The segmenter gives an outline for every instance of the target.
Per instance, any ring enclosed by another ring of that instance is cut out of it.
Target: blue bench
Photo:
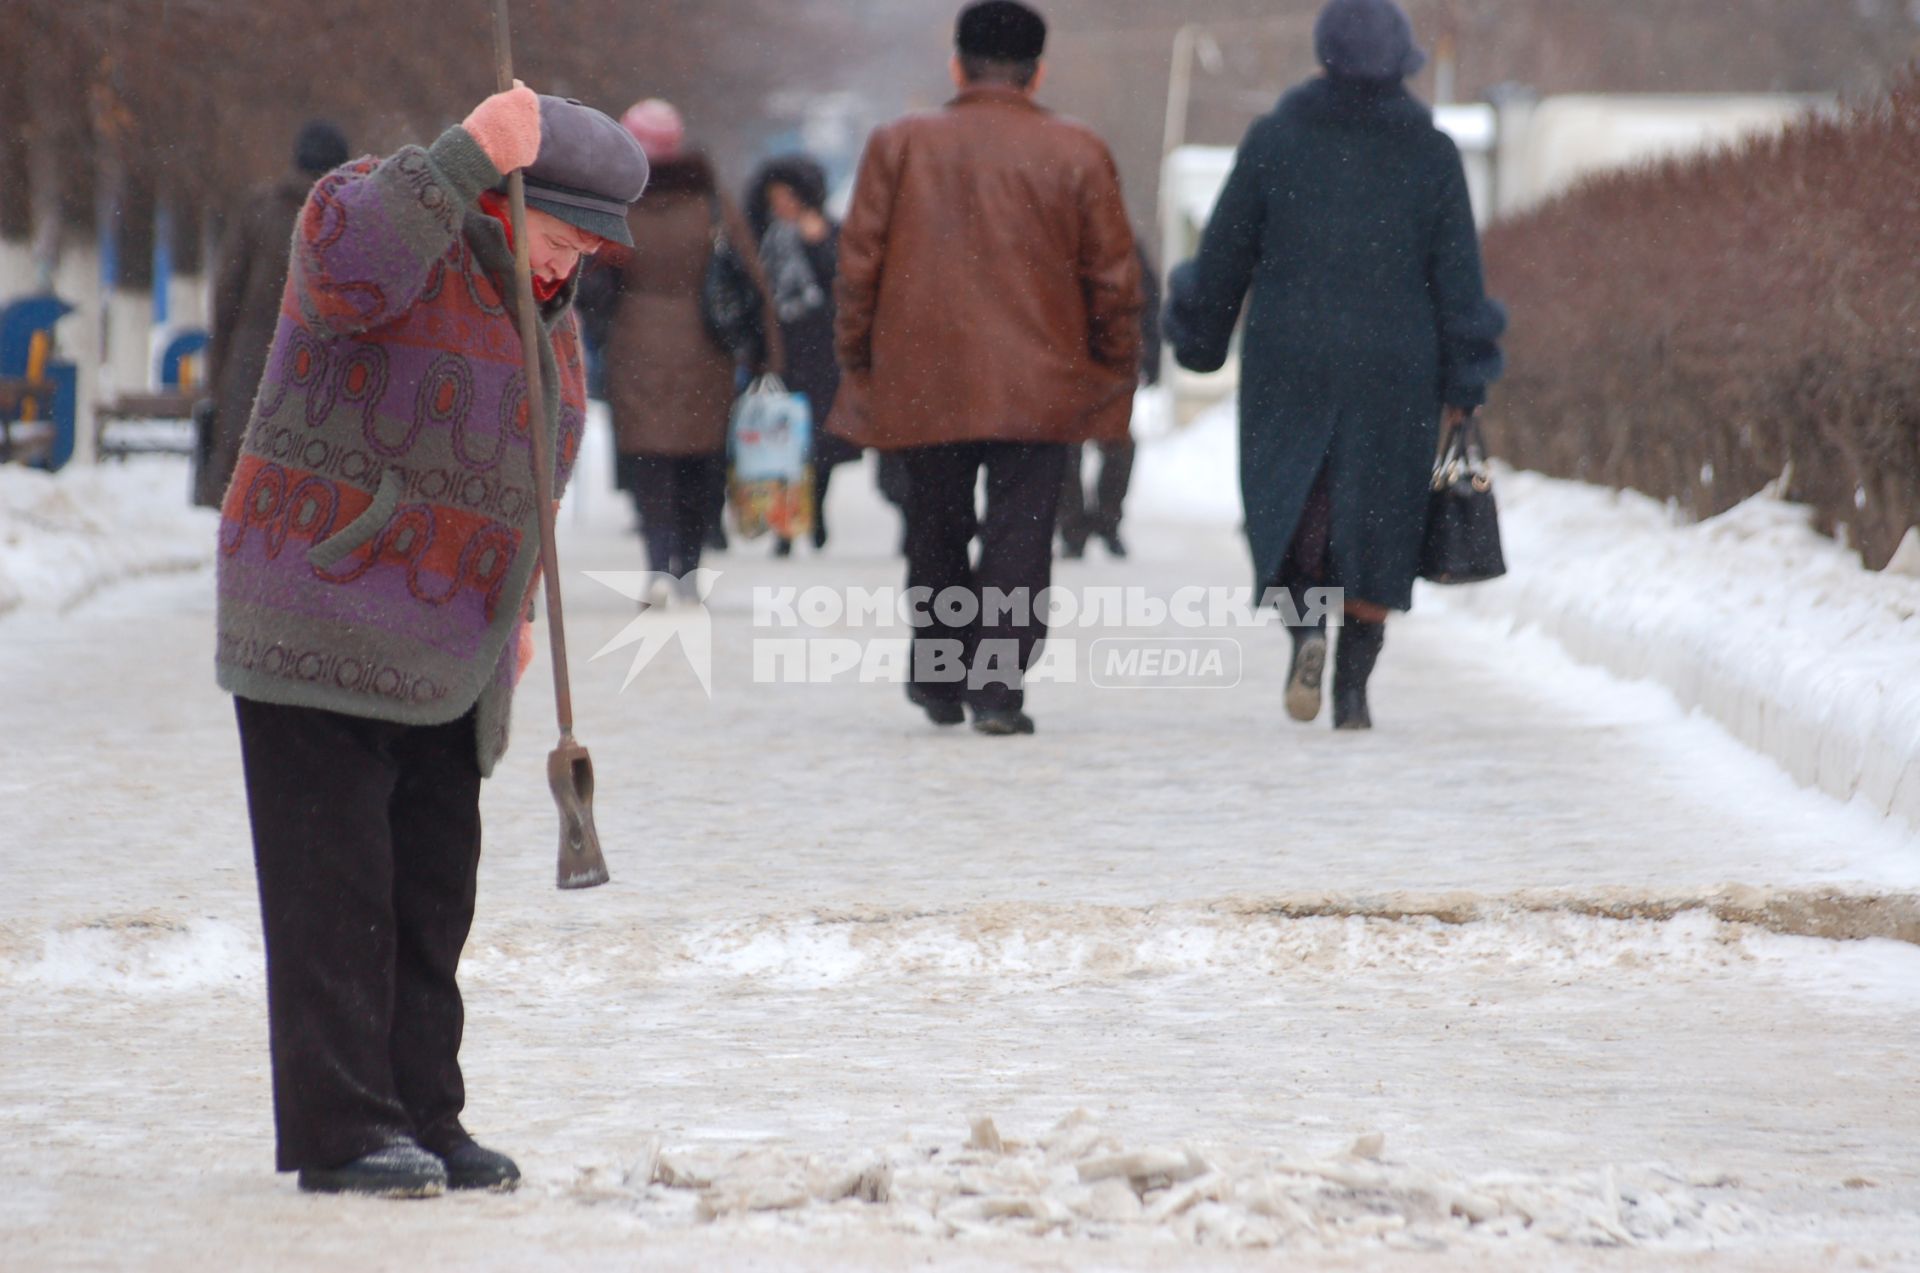
[[[56,358],[55,327],[74,308],[50,293],[17,299],[0,306],[0,462],[20,462],[55,471],[71,460],[75,448],[78,375],[75,364]]]

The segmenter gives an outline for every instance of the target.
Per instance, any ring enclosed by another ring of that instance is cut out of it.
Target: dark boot
[[[1366,693],[1367,683],[1383,645],[1385,624],[1359,621],[1349,615],[1341,628],[1335,656],[1333,723],[1336,730],[1361,730],[1372,728]]]
[[[506,1192],[517,1188],[521,1176],[516,1164],[506,1155],[486,1148],[467,1138],[440,1156],[445,1168],[448,1189],[456,1190],[490,1190]]]
[[[304,1192],[357,1194],[394,1198],[417,1198],[437,1196],[447,1187],[448,1174],[440,1159],[409,1140],[395,1143],[338,1166],[327,1168],[302,1168],[298,1174],[298,1186]]]
[[[1322,684],[1328,651],[1326,631],[1324,625],[1308,626],[1289,627],[1293,649],[1285,696],[1286,711],[1293,720],[1304,723],[1313,721],[1319,713],[1322,700]]]

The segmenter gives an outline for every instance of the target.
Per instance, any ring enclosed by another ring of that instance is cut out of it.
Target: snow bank
[[[1510,575],[1499,582],[1462,588],[1421,587],[1418,603],[1539,629],[1580,660],[1619,676],[1661,684],[1685,709],[1701,711],[1805,784],[1920,825],[1920,578],[1863,569],[1855,555],[1811,529],[1809,510],[1759,494],[1712,520],[1689,524],[1649,498],[1503,469],[1496,482]],[[1217,526],[1238,524],[1237,416],[1227,402],[1205,413],[1183,431],[1143,441],[1133,510],[1144,517]]]
[[[1541,629],[1579,659],[1624,677],[1664,684],[1684,707],[1706,713],[1746,744],[1778,761],[1794,778],[1844,801],[1856,798],[1920,827],[1920,579],[1862,569],[1856,556],[1811,529],[1809,510],[1759,494],[1712,520],[1680,524],[1664,506],[1632,492],[1618,493],[1528,473],[1502,472],[1497,481],[1510,568],[1508,578],[1475,588],[1424,590],[1421,599]]]
[[[197,569],[213,562],[217,515],[189,505],[187,466],[176,458],[144,457],[100,466],[72,466],[56,475],[10,465],[0,465],[0,617],[20,607],[57,612],[75,606],[108,584],[148,574]]]

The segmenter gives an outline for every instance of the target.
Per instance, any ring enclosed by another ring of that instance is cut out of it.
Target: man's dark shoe
[[[1062,560],[1079,560],[1084,557],[1085,549],[1085,539],[1072,536],[1063,536],[1060,553]]]
[[[784,537],[775,537],[772,555],[777,558],[785,558],[791,556],[793,548],[792,540]]]
[[[421,1198],[437,1196],[448,1186],[448,1172],[441,1160],[411,1141],[401,1141],[387,1146],[341,1165],[327,1168],[302,1168],[298,1174],[298,1187],[305,1192],[365,1195],[392,1198]]]
[[[921,708],[933,724],[942,726],[960,725],[965,719],[965,711],[961,703],[955,700],[934,697],[918,685],[910,685],[906,694],[911,704]]]
[[[704,536],[703,545],[705,549],[720,552],[726,552],[729,548],[729,541],[723,526],[716,522],[707,529]]]
[[[1127,549],[1116,531],[1106,531],[1101,533],[1100,537],[1109,555],[1115,559],[1126,559],[1128,555]]]
[[[1035,722],[1021,710],[1014,708],[975,708],[973,727],[976,732],[995,736],[1028,735],[1035,733]]]
[[[468,1139],[442,1156],[448,1188],[454,1190],[492,1190],[504,1192],[517,1188],[521,1176],[516,1164],[504,1154],[486,1148]]]

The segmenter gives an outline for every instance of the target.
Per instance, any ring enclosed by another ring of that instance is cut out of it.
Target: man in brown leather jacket
[[[867,146],[842,234],[836,341],[846,381],[829,428],[857,443],[899,453],[908,474],[907,543],[909,589],[927,589],[917,620],[909,696],[936,724],[959,724],[970,705],[976,729],[989,734],[1032,733],[1021,682],[1047,629],[1035,601],[1050,582],[1052,536],[1068,444],[1125,438],[1139,355],[1142,280],[1115,166],[1106,145],[1092,132],[1037,105],[1047,27],[1038,13],[1014,0],[982,0],[960,13],[952,72],[960,94],[941,110],[906,118],[877,131]],[[982,467],[988,483],[984,516],[976,514],[974,491]],[[969,560],[970,539],[982,539],[977,565]]]

